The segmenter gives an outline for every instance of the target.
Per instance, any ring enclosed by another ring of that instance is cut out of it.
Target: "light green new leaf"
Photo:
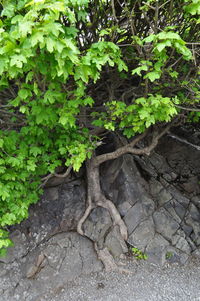
[[[44,36],[42,32],[41,31],[37,31],[36,33],[31,36],[31,43],[32,47],[34,47],[39,43],[43,43],[44,41]]]
[[[52,53],[54,49],[54,45],[56,44],[56,41],[50,37],[46,39],[46,43],[47,49],[50,53]]]
[[[159,43],[158,42],[155,48],[156,49],[160,52],[166,47],[171,47],[172,45],[171,41],[169,40],[164,41]]]
[[[155,40],[156,36],[155,34],[152,34],[147,37],[143,39],[143,42],[148,43],[149,43]]]
[[[141,75],[141,71],[147,71],[148,70],[148,66],[147,65],[143,65],[141,66],[136,68],[132,70],[132,75],[136,74]]]
[[[21,54],[19,55],[15,55],[11,56],[10,65],[11,66],[18,66],[16,67],[22,68],[23,64],[23,63],[27,63],[27,60],[25,56]]]
[[[153,71],[148,73],[143,77],[145,78],[149,78],[150,81],[153,82],[157,79],[159,79],[161,75],[161,72],[155,71]]]
[[[21,99],[25,99],[30,95],[30,91],[26,89],[21,89],[20,91],[19,89],[18,95],[19,95]]]
[[[32,29],[32,25],[33,27],[34,23],[30,21],[23,21],[19,23],[19,32],[21,35],[21,37],[26,37],[29,32],[31,35]]]
[[[180,35],[176,33],[171,31],[167,32],[164,32],[164,31],[160,33],[156,36],[161,40],[167,40],[167,39],[171,40],[175,39],[176,40],[181,40],[181,39]]]

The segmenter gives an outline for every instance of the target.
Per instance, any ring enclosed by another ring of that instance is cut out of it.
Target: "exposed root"
[[[113,257],[110,253],[107,247],[100,249],[98,248],[96,242],[95,244],[95,249],[97,253],[98,257],[102,262],[104,265],[106,272],[116,271],[122,273],[130,274],[133,273],[129,270],[121,267],[117,265]]]
[[[99,166],[96,166],[96,161],[94,156],[91,160],[87,160],[86,164],[87,176],[87,207],[82,217],[78,223],[77,228],[77,232],[83,236],[85,235],[83,229],[83,225],[86,220],[89,216],[93,208],[100,207],[107,209],[111,216],[113,225],[118,225],[120,234],[125,241],[126,241],[128,237],[128,233],[127,228],[118,211],[114,204],[108,199],[103,195],[101,188],[99,174]],[[104,247],[106,232],[100,240],[95,242],[95,249],[97,253],[99,258],[103,263],[105,267],[106,271],[116,270],[118,271],[127,273],[128,271],[118,266],[115,262],[114,258],[106,247]],[[100,246],[99,248],[99,243],[101,240]]]
[[[119,227],[120,233],[122,237],[125,241],[128,239],[128,234],[127,227],[121,217],[117,209],[113,203],[102,195],[102,198],[96,204],[96,206],[92,204],[92,202],[91,197],[88,197],[88,206],[84,214],[80,220],[79,221],[77,227],[77,231],[79,234],[84,236],[84,233],[82,228],[84,223],[90,214],[92,210],[93,209],[98,206],[104,208],[108,210],[111,216],[113,222],[113,226],[118,225]]]
[[[109,212],[113,221],[114,226],[117,225],[119,226],[120,233],[122,237],[125,241],[128,239],[128,234],[127,227],[121,217],[117,209],[113,203],[109,200],[102,196],[102,197],[97,203],[97,205],[101,207],[106,208]]]
[[[84,233],[82,228],[84,223],[90,214],[93,208],[92,201],[90,196],[89,195],[87,200],[88,202],[88,206],[84,213],[84,214],[80,220],[79,221],[77,227],[77,231],[80,235],[84,236]]]

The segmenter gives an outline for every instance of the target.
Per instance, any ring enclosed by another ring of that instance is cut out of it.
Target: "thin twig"
[[[67,169],[65,173],[63,174],[52,173],[48,175],[43,178],[42,179],[43,183],[38,187],[40,188],[44,187],[49,180],[53,177],[63,178],[67,177],[70,173],[72,169],[72,168],[71,164]]]
[[[199,109],[195,108],[190,108],[175,104],[173,105],[176,107],[187,111],[200,112],[200,107]]]

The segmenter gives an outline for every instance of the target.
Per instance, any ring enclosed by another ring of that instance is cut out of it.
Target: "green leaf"
[[[25,89],[20,89],[22,90],[19,90],[18,94],[20,98],[25,100],[29,95],[29,90]]]
[[[18,68],[22,68],[23,64],[23,63],[27,63],[27,60],[25,56],[21,54],[19,55],[15,55],[11,56],[10,65],[11,66],[17,66]]]
[[[47,38],[46,41],[47,50],[51,53],[53,52],[54,48],[55,41],[51,38]]]
[[[27,161],[27,170],[30,171],[35,171],[36,167],[37,167],[34,161],[30,159],[30,160]]]
[[[100,31],[99,35],[100,37],[105,35],[109,35],[110,34],[110,30],[106,30],[104,29]]]
[[[156,36],[155,34],[152,34],[147,37],[143,39],[143,42],[148,43],[149,43],[155,40]]]
[[[27,108],[25,106],[21,106],[19,110],[20,110],[20,112],[24,114],[26,112]]]
[[[196,14],[200,15],[200,4],[199,0],[196,1],[196,2],[193,0],[193,3],[190,4],[184,7],[186,12],[187,12],[192,15],[196,15]]]
[[[173,78],[177,78],[179,74],[178,72],[174,71],[169,71],[170,76]]]
[[[19,24],[19,32],[23,38],[27,36],[27,34],[32,32],[32,26],[35,24],[31,21],[21,21]]]
[[[171,31],[167,32],[164,32],[164,31],[160,33],[156,36],[160,39],[163,40],[168,40],[166,39],[170,40],[174,40],[172,39],[178,40],[182,40],[179,34],[176,33]]]
[[[171,41],[170,40],[166,40],[166,41],[158,43],[157,44],[155,48],[156,49],[160,52],[166,47],[171,47],[172,45]]]
[[[7,3],[3,9],[1,13],[1,16],[5,16],[9,18],[11,18],[15,13],[16,5],[11,3]]]
[[[147,73],[144,78],[149,78],[151,82],[154,82],[155,80],[160,78],[161,74],[162,73],[157,71],[153,71],[148,73]]]
[[[2,148],[4,143],[4,140],[2,139],[0,139],[0,148]]]
[[[32,146],[34,147],[31,147],[30,152],[31,155],[32,153],[34,157],[37,157],[37,155],[42,154],[42,149],[36,146]]]
[[[132,75],[136,74],[141,75],[141,71],[147,71],[148,70],[148,66],[147,65],[143,65],[141,66],[136,68],[132,70]]]
[[[23,16],[21,15],[16,15],[16,16],[12,18],[11,23],[12,24],[16,24],[21,21],[23,20]]]
[[[29,83],[27,82],[32,81],[34,74],[31,70],[27,75],[26,78],[26,83]]]
[[[43,32],[37,31],[36,33],[31,36],[31,43],[32,47],[34,47],[38,44],[40,43],[41,45],[44,41],[44,37]]]

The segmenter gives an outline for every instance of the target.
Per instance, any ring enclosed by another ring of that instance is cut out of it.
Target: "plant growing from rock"
[[[136,155],[148,155],[156,146],[159,140],[174,125],[188,120],[199,121],[199,25],[200,3],[196,0],[175,1],[149,0],[144,3],[139,0],[116,1],[98,0],[23,0],[17,1],[6,0],[0,2],[1,11],[0,32],[0,167],[0,249],[3,253],[10,244],[7,231],[9,226],[20,222],[28,216],[28,209],[30,205],[37,202],[47,181],[52,177],[67,177],[72,169],[77,172],[84,163],[87,173],[87,196],[85,213],[78,223],[77,231],[84,236],[84,223],[94,208],[98,206],[105,208],[109,211],[114,225],[118,226],[123,239],[127,240],[127,228],[113,202],[104,195],[101,188],[99,174],[99,166],[103,163],[128,153]],[[97,150],[108,133],[112,133],[113,137],[127,137],[111,152],[98,154]],[[105,257],[109,255],[101,250],[101,259],[106,263]],[[59,166],[63,166],[63,174],[57,172]],[[98,253],[98,242],[96,248]]]
[[[134,257],[138,260],[147,260],[148,256],[140,250],[138,248],[134,247],[130,250],[132,250],[132,253]]]

